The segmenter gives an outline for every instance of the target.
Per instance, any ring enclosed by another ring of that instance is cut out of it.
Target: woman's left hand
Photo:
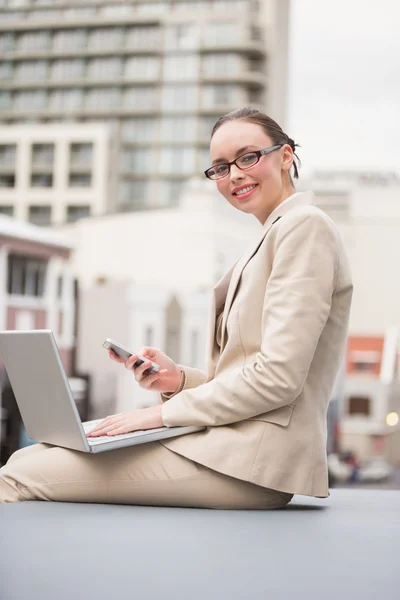
[[[164,426],[161,413],[162,409],[162,404],[147,408],[139,409],[113,415],[107,417],[86,434],[89,437],[95,437],[107,435],[111,436],[123,434],[141,430],[159,428]]]

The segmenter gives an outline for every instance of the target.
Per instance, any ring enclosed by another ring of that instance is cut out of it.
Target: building
[[[101,123],[89,124],[66,123],[49,125],[21,125],[0,127],[0,212],[37,225],[56,225],[77,220],[82,217],[95,216],[106,213],[107,207],[108,177],[110,143],[107,126]]]
[[[108,124],[112,139],[108,177],[108,212],[158,208],[176,205],[183,183],[209,166],[208,146],[211,129],[218,116],[238,106],[249,104],[267,111],[283,124],[286,115],[289,0],[167,0],[93,1],[9,0],[0,4],[0,53],[3,59],[0,68],[0,126],[28,124],[45,125],[62,123],[77,124],[102,122]],[[35,172],[34,186],[47,194],[51,181],[48,171]],[[1,177],[1,185],[11,190],[16,182],[7,170]],[[84,182],[86,174],[75,171],[75,181]],[[36,219],[49,220],[42,206]],[[2,153],[12,158],[12,151],[2,148]],[[46,150],[46,161],[50,160],[50,151]]]
[[[302,181],[300,187],[314,189],[316,204],[334,219],[344,240],[353,273],[354,290],[350,322],[341,412],[341,448],[355,451],[363,460],[381,452],[392,462],[398,464],[400,460],[400,351],[398,333],[400,329],[400,276],[397,271],[397,258],[400,254],[400,174],[395,172],[365,171],[332,171],[315,173],[310,179]]]

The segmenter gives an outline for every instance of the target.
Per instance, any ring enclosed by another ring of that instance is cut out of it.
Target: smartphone
[[[126,360],[134,353],[129,350],[117,342],[107,337],[102,346],[108,350],[112,349],[111,350],[120,357]],[[146,374],[151,374],[159,372],[161,366],[151,361],[151,366],[143,372]],[[149,359],[135,353],[138,357],[137,361],[134,364],[135,368],[139,366]]]

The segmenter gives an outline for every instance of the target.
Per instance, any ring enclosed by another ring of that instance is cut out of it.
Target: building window
[[[10,110],[11,108],[11,96],[10,92],[6,91],[0,91],[0,109],[3,110]]]
[[[222,77],[238,75],[241,69],[241,63],[239,55],[231,53],[220,53],[218,54],[209,54],[204,56],[202,63],[202,72],[205,77]]]
[[[138,87],[136,88],[129,88],[125,90],[124,95],[124,108],[132,110],[140,110],[144,109],[149,110],[157,108],[157,90],[153,87]]]
[[[89,78],[101,80],[110,79],[114,79],[121,76],[122,72],[122,59],[117,57],[113,57],[111,58],[97,58],[89,60],[87,68],[87,74]]]
[[[32,173],[31,178],[31,187],[34,188],[51,188],[53,185],[53,175],[51,174],[38,174]]]
[[[0,214],[1,214],[12,217],[14,214],[14,206],[10,205],[0,205]]]
[[[156,125],[156,120],[151,118],[140,118],[135,119],[128,119],[123,121],[122,126],[122,140],[129,142],[146,142],[153,141],[155,137]]]
[[[0,188],[14,188],[15,186],[15,174],[1,174],[0,172]]]
[[[153,152],[152,149],[144,148],[137,148],[133,149],[127,149],[122,152],[122,159],[121,163],[122,171],[126,173],[133,173],[135,174],[148,173],[154,170]]]
[[[13,106],[16,110],[21,111],[41,110],[46,108],[47,100],[47,95],[46,91],[42,90],[33,90],[31,91],[23,91],[15,93],[14,98]]]
[[[197,135],[197,119],[194,117],[164,117],[161,122],[161,140],[164,142],[178,142],[182,141],[191,142],[195,142]]]
[[[83,98],[83,91],[80,89],[71,89],[67,90],[57,90],[53,91],[50,95],[49,108],[52,111],[61,111],[59,112],[68,111],[74,111],[82,108]]]
[[[0,80],[5,81],[11,79],[13,76],[13,66],[11,62],[2,61],[0,64]]]
[[[49,49],[51,41],[51,35],[49,31],[37,31],[33,32],[20,33],[18,36],[17,42],[18,52],[34,52]]]
[[[100,15],[107,17],[117,17],[117,18],[125,16],[131,16],[133,7],[131,5],[123,4],[116,4],[118,5],[100,7]]]
[[[47,61],[41,60],[33,60],[29,61],[23,61],[16,63],[15,68],[15,76],[16,80],[24,81],[31,80],[42,80],[46,79],[47,75],[48,67]]]
[[[65,59],[61,60],[57,60],[53,61],[51,68],[51,76],[53,80],[61,80],[78,79],[84,76],[84,70],[85,64],[82,59]]]
[[[71,205],[67,207],[67,222],[74,222],[80,219],[90,217],[90,205]]]
[[[147,204],[148,182],[145,180],[140,180],[130,181],[122,180],[119,185],[118,210],[121,211],[125,211],[138,210],[147,208]]]
[[[69,187],[76,188],[85,188],[90,187],[92,183],[92,179],[91,174],[83,173],[73,173],[73,172],[69,174]]]
[[[158,2],[144,3],[140,3],[136,4],[136,11],[139,13],[146,13],[146,15],[156,15],[163,14],[167,13],[170,9],[170,3],[165,1],[163,2]]]
[[[168,27],[165,32],[165,46],[166,50],[170,50],[193,49],[198,47],[200,30],[199,26],[193,23],[182,23],[174,25]]]
[[[160,61],[158,57],[137,56],[126,59],[124,72],[125,78],[134,79],[156,80],[159,78],[160,70]]]
[[[160,28],[153,26],[138,26],[128,29],[126,36],[126,46],[130,48],[135,49],[158,48],[160,43]]]
[[[162,109],[170,111],[179,111],[188,110],[192,112],[197,110],[198,100],[198,87],[194,85],[192,86],[165,86],[162,90]]]
[[[202,104],[203,108],[213,108],[216,106],[229,106],[238,104],[240,100],[239,86],[221,84],[223,85],[205,85],[202,89]]]
[[[54,157],[54,144],[33,144],[32,149],[32,164],[35,168],[36,166],[40,167],[43,166],[47,167],[51,167],[53,165]]]
[[[41,297],[44,293],[44,286],[47,261],[29,257],[10,254],[8,257],[8,294]]]
[[[203,38],[205,46],[212,46],[237,45],[237,43],[243,41],[244,28],[239,23],[233,22],[210,22],[203,28]]]
[[[120,90],[117,88],[103,88],[101,89],[93,89],[86,92],[85,101],[85,108],[93,110],[106,110],[119,109],[121,101]]]
[[[0,34],[0,52],[9,52],[14,50],[14,33],[10,32],[3,32],[1,33]]]
[[[162,148],[160,154],[160,172],[164,174],[192,174],[195,169],[195,149],[192,147],[180,147],[176,148],[172,147]]]
[[[181,194],[184,186],[185,181],[181,180],[172,179],[170,180],[163,180],[159,181],[159,193],[152,200],[152,206],[155,208],[160,207],[175,207],[179,206]]]
[[[175,56],[169,56],[164,59],[164,66],[163,73],[164,79],[169,81],[182,80],[192,80],[198,78],[199,66],[199,55],[177,55]]]
[[[64,8],[63,15],[68,19],[79,19],[90,18],[96,15],[96,7],[72,7],[70,8]]]
[[[369,397],[351,396],[348,401],[348,415],[360,415],[369,416],[371,407],[371,401]]]
[[[51,223],[51,215],[52,209],[50,205],[41,205],[33,206],[33,205],[29,207],[29,221],[35,225],[44,226],[49,226]]]
[[[212,130],[220,115],[216,114],[215,116],[207,117],[201,117],[200,122],[200,138],[209,141],[211,137]]]
[[[75,30],[64,30],[58,31],[54,33],[53,44],[53,49],[56,51],[67,51],[73,48],[77,50],[85,48],[86,44],[87,35],[86,30],[82,29],[77,29]]]
[[[103,50],[120,48],[123,44],[124,33],[122,29],[113,27],[94,29],[89,32],[88,38],[89,42],[88,44],[90,49],[99,49]]]
[[[16,159],[16,144],[0,144],[0,164],[4,170],[4,167],[10,167],[14,168]]]
[[[70,163],[71,167],[76,167],[80,168],[85,167],[90,168],[92,167],[93,151],[93,143],[72,143],[70,147]]]

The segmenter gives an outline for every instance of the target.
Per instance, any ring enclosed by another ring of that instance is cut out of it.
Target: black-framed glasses
[[[248,152],[240,156],[231,162],[221,163],[215,165],[207,169],[204,173],[206,177],[212,180],[217,180],[226,176],[230,173],[231,165],[235,164],[240,170],[245,170],[257,164],[262,156],[266,155],[282,147],[284,144],[279,144],[265,149]]]

